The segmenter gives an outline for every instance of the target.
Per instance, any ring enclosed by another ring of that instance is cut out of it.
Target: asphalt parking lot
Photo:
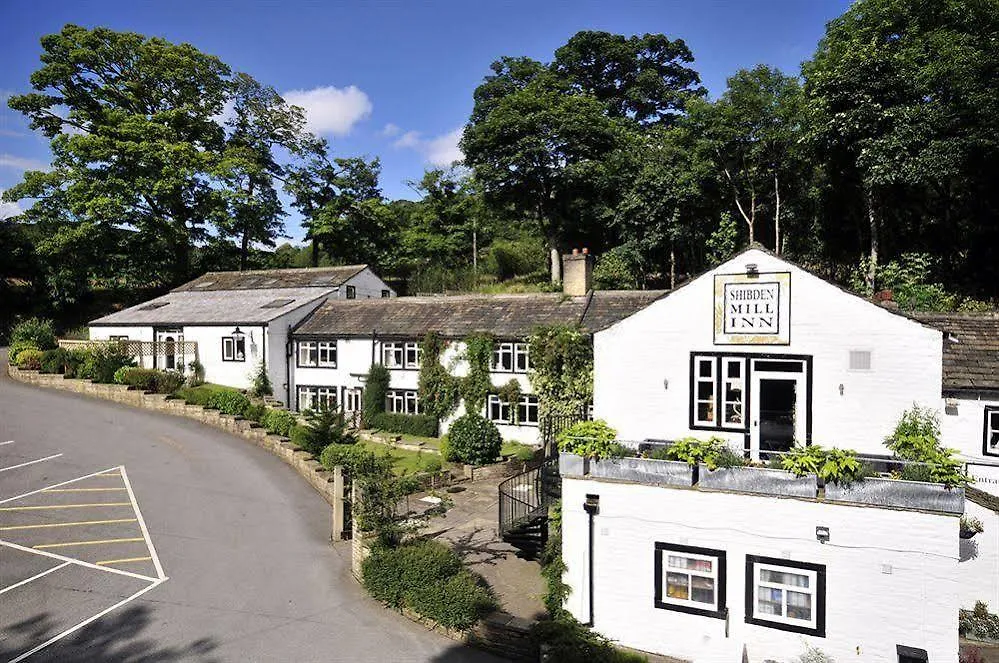
[[[330,512],[322,498],[277,458],[246,442],[197,423],[70,394],[29,387],[9,380],[0,356],[0,663],[94,661],[141,663],[247,661],[377,663],[495,663],[501,659],[456,644],[384,608],[369,598],[351,577],[349,541],[332,547],[329,540]]]

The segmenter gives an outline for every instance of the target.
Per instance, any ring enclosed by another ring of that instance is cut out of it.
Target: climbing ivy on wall
[[[490,369],[495,343],[493,336],[485,333],[476,333],[464,338],[465,348],[464,357],[468,364],[468,373],[460,382],[460,392],[467,412],[480,412],[484,406],[487,396],[494,388],[490,379]]]
[[[459,397],[459,383],[441,362],[441,356],[447,344],[436,332],[429,332],[421,342],[421,362],[418,383],[418,393],[424,412],[432,415],[438,419],[444,419],[457,408]]]
[[[593,393],[593,358],[592,337],[575,326],[561,325],[550,325],[536,328],[528,340],[531,369],[529,377],[534,392],[539,398],[539,416],[542,423],[554,416],[579,416],[592,401]]]

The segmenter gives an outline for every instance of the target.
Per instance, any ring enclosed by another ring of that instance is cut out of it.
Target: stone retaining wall
[[[20,369],[8,365],[8,373],[11,378],[24,383],[71,392],[195,420],[248,440],[274,454],[297,471],[332,507],[337,508],[342,499],[335,490],[333,473],[327,470],[308,453],[297,449],[287,438],[269,433],[257,423],[196,405],[189,404],[179,399],[170,399],[164,394],[147,393],[116,384],[94,384],[90,380],[68,379],[59,374],[44,374],[37,371]]]

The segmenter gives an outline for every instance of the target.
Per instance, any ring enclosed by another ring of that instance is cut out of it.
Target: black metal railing
[[[548,508],[557,500],[560,493],[557,460],[550,460],[537,467],[511,477],[500,483],[498,487],[499,501],[499,533],[504,534],[540,516],[547,516]]]

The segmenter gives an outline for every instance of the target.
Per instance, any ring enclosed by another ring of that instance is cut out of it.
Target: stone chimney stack
[[[581,250],[573,249],[572,253],[562,256],[563,268],[563,293],[568,296],[585,296],[592,288],[594,258],[586,247]]]

